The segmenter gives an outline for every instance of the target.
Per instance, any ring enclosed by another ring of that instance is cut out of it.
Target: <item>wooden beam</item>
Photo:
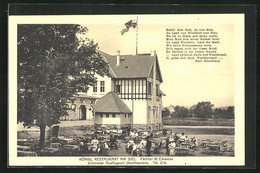
[[[136,98],[136,78],[135,80],[135,100]]]
[[[142,100],[143,98],[143,78],[142,80]]]

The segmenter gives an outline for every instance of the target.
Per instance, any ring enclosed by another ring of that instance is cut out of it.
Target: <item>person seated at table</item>
[[[117,129],[115,128],[113,129],[112,130],[113,133],[117,133]]]
[[[188,136],[186,134],[185,138],[185,142],[188,142],[189,140]]]
[[[136,155],[136,150],[137,152],[138,147],[135,143],[132,147],[131,155]]]
[[[80,150],[81,151],[85,151],[86,150],[85,145],[86,144],[82,141],[81,140],[79,144]]]
[[[170,132],[170,136],[173,136],[173,132],[171,130]]]
[[[143,155],[146,153],[146,148],[147,142],[145,137],[142,137],[142,141],[141,139],[139,146],[138,144],[138,148],[140,149],[140,154]]]
[[[121,128],[119,128],[118,131],[119,135],[120,134],[123,132]]]
[[[126,147],[126,151],[129,153],[132,153],[133,147],[135,144],[133,139],[131,138],[128,142]]]
[[[178,143],[179,138],[180,138],[177,134],[176,132],[173,137],[176,143],[177,141]]]
[[[106,130],[106,134],[110,134],[110,129],[108,127]]]
[[[144,131],[143,134],[144,136],[148,136],[149,134],[149,132],[148,131]]]
[[[167,134],[167,129],[163,129],[163,135],[166,136]]]
[[[142,147],[146,147],[147,141],[146,142],[145,137],[142,137],[142,141],[141,139],[140,144]]]
[[[175,141],[174,136],[169,136],[169,144],[171,141]]]
[[[104,143],[104,149],[109,150],[110,150],[110,148],[106,140]]]
[[[149,133],[149,137],[152,138],[153,138],[153,132],[151,130]]]
[[[130,140],[128,142],[129,145],[133,145],[134,143],[134,142],[133,138],[130,138]]]
[[[138,131],[134,131],[134,137],[138,137],[139,136],[137,132]]]
[[[179,139],[180,142],[185,142],[186,140],[185,133],[182,133],[182,135]]]
[[[192,146],[196,146],[196,141],[197,141],[195,137],[193,137],[192,139],[191,137],[191,142]]]
[[[132,129],[130,132],[130,137],[134,137],[134,131]]]
[[[99,141],[98,141],[96,137],[94,137],[91,142],[92,146],[92,150],[93,152],[97,152],[98,146]]]
[[[170,156],[175,155],[175,150],[176,144],[174,140],[175,139],[170,139],[170,143],[168,147],[169,147],[168,150],[168,152],[169,150],[168,155],[172,155]]]
[[[110,144],[109,146],[111,149],[114,145],[116,148],[117,149],[118,149],[116,137],[115,139],[115,136],[111,135],[110,138],[110,142],[109,140]]]

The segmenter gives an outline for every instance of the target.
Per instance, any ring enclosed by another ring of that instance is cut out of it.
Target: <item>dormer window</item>
[[[97,82],[95,82],[93,86],[93,92],[97,92]]]
[[[100,81],[100,92],[105,92],[105,81]]]

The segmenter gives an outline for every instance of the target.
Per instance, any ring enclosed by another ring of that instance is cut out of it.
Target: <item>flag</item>
[[[128,28],[124,28],[121,32],[121,36],[122,35],[126,32],[130,30]]]
[[[129,28],[133,27],[134,29],[137,25],[137,21],[135,20],[131,20],[125,23],[126,28],[125,28],[121,31],[121,35],[125,34],[124,33],[129,31]]]

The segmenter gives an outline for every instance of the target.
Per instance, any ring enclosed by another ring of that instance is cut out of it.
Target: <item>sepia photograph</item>
[[[201,165],[244,165],[244,73],[243,69],[244,63],[244,21],[243,14],[165,15],[123,15],[17,16],[9,16],[9,30],[12,34],[9,38],[9,98],[9,162],[14,165],[66,165],[101,166],[148,166]],[[199,159],[207,159],[203,164]]]

